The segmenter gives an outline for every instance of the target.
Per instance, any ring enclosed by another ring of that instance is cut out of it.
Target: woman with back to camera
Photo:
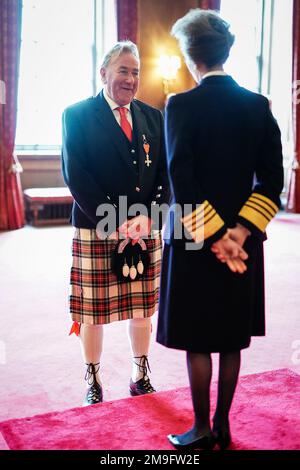
[[[278,210],[283,182],[282,153],[280,131],[271,113],[267,99],[240,86],[224,72],[223,65],[228,57],[234,38],[227,23],[215,12],[196,9],[191,11],[173,25],[172,33],[178,40],[188,68],[199,86],[187,92],[171,97],[167,105],[166,118],[168,170],[172,188],[173,202],[182,208],[190,206],[189,213],[182,209],[180,220],[185,234],[181,241],[175,234],[176,217],[170,224],[170,229],[166,240],[163,259],[157,341],[168,347],[187,351],[187,363],[194,413],[194,426],[184,434],[168,435],[169,441],[177,448],[212,449],[217,443],[222,450],[230,446],[231,439],[229,413],[238,379],[240,366],[240,351],[250,346],[251,336],[265,336],[263,242],[266,238],[265,229]],[[210,385],[212,373],[211,353],[219,353],[218,395],[211,428],[210,417]]]

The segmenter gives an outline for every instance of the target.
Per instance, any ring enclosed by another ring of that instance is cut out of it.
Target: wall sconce
[[[170,86],[173,81],[177,78],[177,73],[181,66],[181,60],[179,56],[173,55],[161,55],[158,60],[159,72],[163,80],[164,92],[166,96],[170,93]]]

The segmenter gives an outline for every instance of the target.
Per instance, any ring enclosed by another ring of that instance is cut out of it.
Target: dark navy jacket
[[[252,234],[261,239],[265,239],[265,227],[275,214],[280,206],[280,195],[283,185],[282,149],[279,128],[270,110],[268,100],[261,95],[249,91],[241,87],[229,76],[211,76],[204,79],[199,86],[190,91],[171,97],[166,110],[166,131],[168,168],[173,202],[182,206],[188,204],[193,205],[190,213],[185,214],[182,221],[189,237],[193,231],[193,237],[202,231],[204,240],[204,245],[208,246],[223,235],[228,227],[234,227],[238,221],[248,228]],[[169,227],[166,243],[179,245],[186,241],[174,240],[173,224]],[[202,212],[196,210],[197,205],[202,206]]]
[[[168,201],[168,180],[166,168],[166,164],[163,119],[160,111],[138,100],[134,100],[131,104],[131,108],[133,123],[133,139],[132,144],[128,141],[101,92],[98,96],[91,98],[68,107],[63,114],[63,133],[62,168],[64,179],[69,188],[75,200],[72,213],[72,225],[81,228],[95,228],[100,219],[96,214],[96,210],[99,205],[105,203],[113,204],[118,209],[118,197],[122,195],[128,197],[128,206],[135,203],[144,203],[150,211],[151,205]],[[150,146],[149,158],[152,162],[150,166],[145,165],[146,154],[143,145],[143,135]]]

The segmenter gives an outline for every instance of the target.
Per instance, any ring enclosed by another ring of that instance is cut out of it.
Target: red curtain
[[[297,85],[293,99],[292,107],[293,117],[294,143],[294,160],[290,177],[287,201],[286,210],[289,212],[300,213],[300,108],[299,95],[298,91],[300,82],[300,10],[300,0],[294,0],[293,13],[293,84]]]
[[[137,44],[138,28],[138,0],[117,0],[117,22],[118,36],[118,40],[124,40],[128,39]]]
[[[20,167],[14,156],[14,148],[16,124],[17,97],[18,81],[21,26],[22,4],[22,0],[0,0],[0,78],[1,82],[0,111],[0,230],[14,229],[21,228],[24,224],[24,210],[23,199],[19,175]]]
[[[199,0],[199,8],[206,9],[215,10],[220,11],[220,6],[221,0]]]

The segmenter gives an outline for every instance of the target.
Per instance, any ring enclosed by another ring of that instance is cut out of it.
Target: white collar
[[[213,71],[209,72],[202,76],[202,80],[208,77],[213,76],[225,76],[229,75],[225,72],[220,70],[215,70],[217,71]]]
[[[119,105],[109,97],[105,86],[103,89],[103,93],[104,97],[106,100],[111,109],[114,110],[119,107],[121,106]],[[130,103],[128,104],[121,107],[123,107],[127,108],[130,112]]]

